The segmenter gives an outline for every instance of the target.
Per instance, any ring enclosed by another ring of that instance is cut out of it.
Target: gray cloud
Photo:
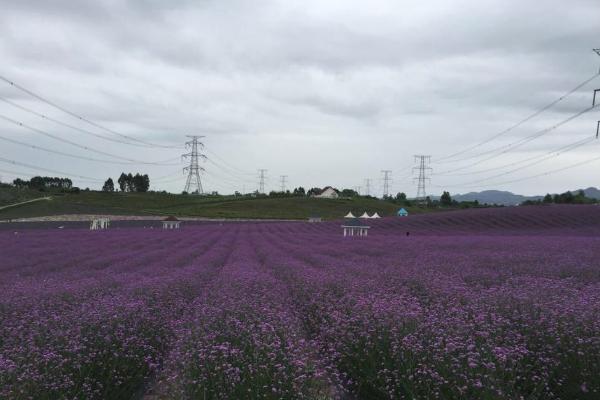
[[[514,0],[398,2],[382,0],[366,3],[356,1],[308,2],[266,1],[37,1],[25,0],[4,6],[0,19],[0,56],[3,61],[2,74],[91,119],[131,136],[173,144],[182,144],[186,134],[206,134],[206,147],[238,168],[234,170],[207,165],[207,188],[222,191],[255,189],[256,178],[239,173],[269,167],[273,189],[279,174],[290,175],[290,185],[351,187],[363,184],[364,177],[378,181],[381,169],[397,170],[394,190],[415,191],[403,168],[409,166],[415,153],[442,155],[461,150],[515,123],[596,72],[600,59],[590,49],[600,46],[600,7],[595,0],[526,2]],[[487,168],[539,154],[594,133],[599,112],[593,112],[541,139],[486,164]],[[162,160],[178,156],[178,151],[134,149],[83,136],[0,103],[0,112],[73,140],[124,156],[133,153],[146,160]],[[100,178],[118,174],[125,167],[79,162],[1,143],[0,157],[34,161],[39,165]],[[485,147],[502,146],[550,125],[591,104],[591,90],[600,86],[600,78],[545,114]],[[580,168],[542,179],[499,187],[527,193],[563,190],[595,183],[592,168]],[[2,84],[0,95],[84,128],[82,124]],[[591,148],[583,148],[513,175],[517,178],[588,158]],[[61,145],[0,121],[0,133],[59,149]],[[176,179],[175,168],[133,166],[131,170],[146,170],[154,176],[172,175]],[[434,184],[450,187],[467,179],[436,176]],[[181,191],[182,182],[163,182],[155,187]],[[432,165],[440,172],[446,165]]]

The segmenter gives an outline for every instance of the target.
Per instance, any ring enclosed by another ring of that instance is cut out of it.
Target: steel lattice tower
[[[392,171],[390,170],[384,170],[380,171],[384,174],[383,181],[384,181],[383,192],[383,197],[385,198],[389,196],[389,183],[391,180],[391,179],[390,175]]]
[[[430,179],[427,176],[427,172],[431,170],[431,169],[428,165],[432,156],[422,155],[414,155],[415,162],[418,162],[419,166],[413,168],[413,172],[418,169],[419,173],[418,178],[414,178],[418,181],[418,186],[416,200],[421,204],[425,203],[427,195],[426,192],[426,181]]]
[[[265,174],[267,171],[267,169],[260,169],[258,170],[259,174],[259,191],[257,192],[264,194],[265,180]]]
[[[286,188],[286,181],[288,176],[286,175],[282,175],[280,176],[281,184],[281,192],[285,192]]]
[[[200,172],[205,170],[199,166],[198,158],[206,159],[205,155],[200,153],[198,149],[204,149],[204,144],[198,140],[205,136],[186,136],[193,139],[185,143],[186,147],[187,148],[192,150],[190,152],[182,155],[183,158],[190,158],[190,165],[183,169],[184,173],[188,171],[188,175],[184,191],[189,193],[204,194],[200,176]],[[191,188],[197,188],[192,193]]]
[[[367,178],[366,180],[365,178],[365,194],[366,196],[370,196],[371,183],[371,179]]]

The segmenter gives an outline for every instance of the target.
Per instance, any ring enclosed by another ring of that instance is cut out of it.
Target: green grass
[[[46,192],[42,192],[34,190],[22,189],[18,189],[10,186],[6,186],[2,185],[0,188],[0,207],[4,206],[34,199],[44,197],[48,195]]]
[[[215,197],[205,197],[189,195],[154,193],[120,193],[82,192],[78,194],[62,194],[52,195],[52,200],[32,203],[0,210],[0,219],[9,219],[67,214],[102,214],[125,215],[168,215],[216,218],[286,219],[304,219],[311,215],[316,215],[326,219],[342,218],[349,210],[359,217],[365,210],[370,214],[377,212],[382,216],[394,215],[400,207],[395,204],[376,199],[361,198],[343,199],[319,199],[303,197],[275,198],[262,197],[258,198],[225,196]],[[48,192],[33,192],[39,197],[47,196]],[[419,209],[408,208],[410,212],[423,212]],[[0,188],[1,194],[5,188]]]

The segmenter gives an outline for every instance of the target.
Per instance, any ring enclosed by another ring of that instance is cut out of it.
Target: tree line
[[[67,178],[54,177],[40,176],[35,176],[29,180],[25,180],[18,178],[13,180],[13,185],[18,188],[26,188],[36,190],[54,189],[63,190],[71,190],[73,186],[71,179]]]
[[[570,191],[564,192],[565,193],[550,195],[552,194],[547,194],[540,200],[528,200],[522,203],[524,205],[530,205],[553,204],[593,204],[598,203],[598,199],[587,197],[583,190],[579,190],[578,192],[574,194]]]
[[[141,174],[137,173],[134,175],[131,173],[125,174],[123,171],[117,181],[119,188],[121,192],[148,192],[150,185],[150,180],[148,174]],[[109,192],[115,192],[115,187],[114,182],[112,178],[108,178],[105,182],[102,188],[102,191]]]

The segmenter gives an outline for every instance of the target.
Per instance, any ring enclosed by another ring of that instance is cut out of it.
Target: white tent
[[[347,216],[346,214],[344,218],[354,218],[356,217],[352,214],[351,210],[350,212],[348,212]]]
[[[376,211],[370,218],[374,219],[381,218]]]
[[[370,218],[370,217],[366,211],[363,213],[364,214],[359,217],[361,218]]]

